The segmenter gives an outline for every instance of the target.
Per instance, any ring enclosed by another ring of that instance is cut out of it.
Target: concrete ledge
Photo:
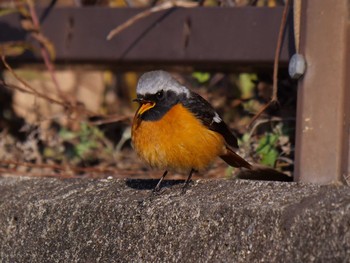
[[[161,195],[151,196],[149,189],[153,187],[155,182],[146,180],[100,180],[72,179],[68,180],[15,178],[0,178],[0,262],[254,262],[350,262],[350,189],[346,187],[306,185],[294,183],[260,182],[255,181],[205,180],[195,182],[185,194],[181,194],[181,186],[174,182]]]

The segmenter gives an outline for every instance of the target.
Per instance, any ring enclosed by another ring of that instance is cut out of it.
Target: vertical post
[[[324,0],[306,0],[302,3],[300,53],[305,56],[307,64],[307,70],[304,76],[300,81],[298,89],[297,125],[296,144],[295,176],[297,181],[325,184],[339,182],[344,182],[349,173],[349,131],[350,109],[350,49],[349,6],[348,0],[338,0],[334,1]]]

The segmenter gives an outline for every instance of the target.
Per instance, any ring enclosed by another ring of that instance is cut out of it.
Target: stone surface
[[[350,188],[343,186],[321,186],[291,183],[247,181],[241,180],[209,180],[195,181],[185,194],[181,193],[181,184],[175,181],[170,183],[160,195],[152,195],[150,190],[157,181],[141,180],[116,180],[58,179],[0,178],[0,254],[1,262],[350,262]]]

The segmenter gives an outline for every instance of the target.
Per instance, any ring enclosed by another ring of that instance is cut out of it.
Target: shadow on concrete
[[[157,184],[159,180],[160,179],[127,179],[126,182],[126,186],[127,186],[134,189],[141,190],[153,190]],[[161,188],[165,188],[180,184],[183,185],[185,181],[183,180],[164,180],[161,185]]]

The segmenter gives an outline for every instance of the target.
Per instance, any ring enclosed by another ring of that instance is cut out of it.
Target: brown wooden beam
[[[320,183],[344,182],[344,177],[349,177],[349,139],[350,101],[350,48],[349,1],[345,0],[330,1],[326,0],[303,0],[301,31],[301,53],[305,55],[308,67],[304,78],[300,81],[298,97],[296,156],[295,172],[298,181]]]
[[[114,28],[144,9],[124,8],[85,7],[87,8],[54,8],[42,25],[43,32],[55,45],[57,52],[57,64],[76,64],[84,63],[105,65],[119,68],[123,67],[134,69],[140,67],[153,68],[179,65],[212,70],[232,69],[233,68],[242,70],[271,67],[273,62],[279,26],[283,8],[257,8],[253,7],[237,8],[194,8],[188,9],[178,8],[154,14],[134,24],[110,41],[106,40],[107,33]],[[0,42],[8,40],[23,40],[28,37],[25,31],[21,29],[18,15],[14,14],[0,18]],[[41,58],[37,55],[28,52],[23,56],[15,58],[11,61],[17,64],[42,62]],[[281,59],[281,67],[286,66],[288,61],[288,44],[286,43],[283,49]],[[186,40],[184,29],[186,22],[189,26],[190,32]],[[38,10],[39,15],[44,10]]]

